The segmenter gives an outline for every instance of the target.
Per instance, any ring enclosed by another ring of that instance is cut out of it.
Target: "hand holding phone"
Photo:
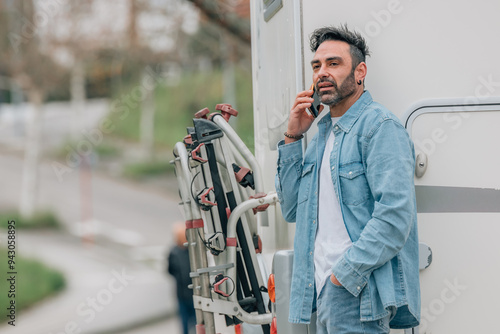
[[[310,110],[312,104],[310,100],[314,100],[311,95],[312,86],[311,90],[306,90],[298,93],[294,102],[289,116],[288,125],[286,133],[295,137],[299,137],[308,131],[310,127],[314,121],[315,117],[323,110],[323,106],[320,105],[319,100],[314,105],[316,112]],[[285,143],[288,143],[292,141],[297,140],[293,137],[285,136]]]
[[[314,82],[309,89],[312,90],[313,90],[313,95],[311,96],[314,100],[310,107],[308,108],[312,115],[316,118],[319,114],[320,113],[319,108],[321,103],[320,100],[319,96],[315,88]]]

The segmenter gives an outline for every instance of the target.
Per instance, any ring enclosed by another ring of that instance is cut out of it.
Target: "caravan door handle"
[[[415,171],[415,175],[417,178],[421,178],[425,173],[428,165],[428,159],[426,154],[422,152],[417,154],[416,158]]]

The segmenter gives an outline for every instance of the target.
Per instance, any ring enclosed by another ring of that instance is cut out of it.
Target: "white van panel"
[[[496,281],[500,274],[500,268],[498,264],[498,254],[500,254],[500,245],[498,241],[500,214],[496,213],[433,213],[433,214],[418,214],[420,241],[429,245],[433,252],[433,261],[429,268],[421,272],[422,304],[422,320],[419,333],[447,334],[452,333],[493,333],[498,326],[498,302],[500,294]]]
[[[500,230],[500,179],[497,174],[500,169],[500,155],[495,147],[500,141],[498,126],[500,119],[500,105],[491,104],[464,106],[453,106],[452,102],[437,107],[430,102],[428,107],[420,107],[407,126],[415,145],[417,154],[425,154],[427,158],[427,169],[421,178],[415,178],[419,226],[419,239],[432,249],[432,262],[430,267],[421,272],[422,302],[422,321],[419,333],[485,333],[496,327],[497,301],[500,297],[500,291],[494,287],[495,278],[500,275],[498,234]]]
[[[423,185],[461,187],[489,188],[500,189],[500,178],[497,174],[500,170],[500,132],[498,128],[500,121],[500,105],[488,111],[460,112],[445,112],[451,109],[446,107],[434,108],[426,108],[428,113],[422,114],[415,119],[409,130],[415,145],[415,150],[417,154],[421,153],[426,154],[428,161],[428,169],[422,177],[416,180],[415,185]],[[463,110],[467,107],[455,107],[455,109]]]
[[[482,97],[500,95],[500,68],[495,60],[500,53],[500,45],[498,41],[500,1],[479,0],[474,2],[467,0],[446,1],[412,0],[333,1],[329,0],[309,0],[304,3],[303,14],[305,82],[307,87],[312,77],[311,67],[309,63],[313,56],[308,47],[309,36],[316,28],[327,25],[338,25],[345,22],[350,27],[354,27],[367,38],[372,55],[367,60],[368,73],[366,80],[366,87],[376,101],[383,104],[400,117],[415,102],[431,98]]]
[[[251,1],[252,15],[252,51],[255,154],[262,171],[266,192],[274,191],[274,177],[276,172],[277,150],[277,142],[284,138],[283,134],[286,129],[289,112],[299,87],[302,87],[302,52],[301,27],[300,20],[302,19],[300,1],[283,1],[283,6],[267,23],[264,18],[264,1]],[[262,229],[260,234],[266,251],[273,252],[278,249],[289,248],[292,243],[295,227],[285,222],[278,208],[268,208],[270,226]]]
[[[496,330],[496,313],[500,292],[495,285],[500,273],[498,258],[500,244],[497,239],[500,234],[500,156],[499,152],[500,132],[496,129],[500,123],[500,107],[469,108],[452,106],[477,104],[492,99],[500,101],[500,66],[497,60],[500,50],[498,41],[500,1],[480,0],[474,2],[467,0],[369,0],[335,1],[329,0],[283,1],[284,5],[266,24],[262,14],[262,1],[252,1],[252,40],[256,147],[255,152],[264,173],[266,188],[273,189],[277,155],[273,149],[285,130],[289,111],[297,92],[309,87],[313,77],[310,64],[313,54],[309,49],[309,35],[318,27],[346,23],[366,36],[372,55],[367,59],[368,73],[365,85],[375,99],[405,121],[404,114],[414,111],[413,105],[426,105],[422,101],[450,99],[454,101],[448,110],[440,109],[440,113],[423,113],[414,118],[408,127],[418,152],[428,153],[428,167],[422,178],[416,178],[420,241],[430,246],[433,252],[433,263],[421,273],[423,323],[419,333],[447,334],[488,333]],[[278,208],[275,213],[276,220],[271,223],[277,233],[263,236],[265,250],[291,248],[293,232],[283,221]],[[306,137],[309,141],[316,131],[314,124]],[[282,240],[276,235],[287,235]]]

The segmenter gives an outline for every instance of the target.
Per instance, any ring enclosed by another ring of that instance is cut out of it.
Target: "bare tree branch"
[[[207,18],[223,28],[229,33],[247,45],[251,45],[250,29],[249,24],[243,24],[240,15],[229,15],[232,13],[227,11],[228,6],[223,2],[220,3],[216,0],[187,0],[194,4],[205,14]]]

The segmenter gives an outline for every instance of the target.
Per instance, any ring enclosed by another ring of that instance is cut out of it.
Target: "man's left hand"
[[[333,284],[338,286],[342,286],[343,285],[339,282],[334,274],[331,274],[330,279]]]

